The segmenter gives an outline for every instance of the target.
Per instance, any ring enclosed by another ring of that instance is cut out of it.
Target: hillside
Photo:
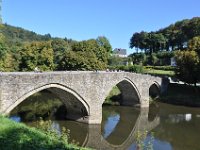
[[[42,35],[34,33],[36,32],[29,31],[19,27],[15,27],[10,25],[5,24],[1,24],[0,27],[0,71],[33,71],[36,67],[43,71],[62,70],[101,70],[106,69],[107,65],[108,59],[112,50],[112,48],[107,38],[103,36],[100,36],[95,39],[91,39],[82,41],[77,41],[70,39],[64,38],[52,38],[50,34]]]
[[[32,31],[26,30],[22,28],[18,27],[15,27],[7,24],[3,24],[2,26],[1,24],[1,28],[0,32],[5,36],[7,42],[15,43],[18,42],[22,42],[39,41],[46,41],[50,39],[51,39],[51,35],[50,34],[42,35],[36,33]]]

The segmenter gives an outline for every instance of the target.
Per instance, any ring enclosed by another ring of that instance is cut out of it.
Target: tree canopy
[[[196,85],[196,83],[200,82],[200,36],[194,38],[188,42],[188,49],[187,49],[184,51],[180,51],[180,50],[176,52],[175,56],[177,64],[177,67],[176,74],[179,79],[187,83]]]
[[[172,24],[165,28],[161,29],[157,31],[146,32],[144,31],[133,33],[133,34],[130,40],[130,48],[136,48],[137,52],[139,50],[146,52],[144,53],[149,53],[161,51],[180,50],[184,50],[187,46],[188,45],[188,41],[197,36],[200,36],[200,17],[195,17],[191,19],[187,19],[180,21],[175,22],[177,23]]]
[[[71,39],[65,38],[53,38],[50,34],[40,35],[33,32],[18,27],[14,27],[6,24],[1,24],[0,29],[0,71],[33,71],[37,66],[41,71],[60,70],[102,70],[107,68],[108,60],[112,50],[109,40],[105,36],[100,36],[95,39],[91,39],[82,41],[76,41]]]

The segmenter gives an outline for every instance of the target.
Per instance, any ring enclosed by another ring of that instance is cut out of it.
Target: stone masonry
[[[122,94],[122,98],[121,105],[138,105],[141,107],[149,107],[149,89],[152,84],[156,85],[162,92],[164,86],[161,78],[149,75],[145,75],[133,73],[123,72],[109,72],[73,71],[64,71],[62,72],[42,72],[44,73],[26,72],[0,73],[0,114],[9,114],[13,109],[27,98],[35,93],[46,89],[58,95],[63,101],[69,109],[73,109],[81,115],[81,114],[86,117],[85,121],[89,124],[100,124],[102,119],[102,105],[105,99],[114,86],[118,86]],[[76,117],[76,120],[78,120],[82,117]],[[75,116],[72,113],[71,116]]]

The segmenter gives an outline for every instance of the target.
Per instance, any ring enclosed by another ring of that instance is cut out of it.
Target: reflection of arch
[[[123,105],[131,106],[137,104],[141,104],[141,96],[139,91],[137,87],[130,79],[126,78],[124,78],[124,79],[120,81],[109,87],[109,88],[106,93],[106,96],[110,94],[109,93],[115,85],[116,86],[118,87],[120,91],[122,96],[121,99],[120,104]]]
[[[69,93],[74,96],[77,100],[81,102],[85,108],[87,112],[87,114],[90,114],[89,110],[89,106],[83,99],[80,95],[71,89],[59,84],[54,84],[55,83],[51,84],[48,84],[40,87],[36,89],[34,89],[30,91],[29,91],[21,97],[14,102],[15,103],[11,105],[7,108],[9,109],[6,109],[5,114],[8,114],[17,106],[27,98],[32,95],[36,93],[46,89],[55,88],[60,89]]]
[[[152,82],[149,88],[149,95],[153,98],[154,98],[160,95],[161,91],[161,86],[159,84],[159,82],[158,84],[155,80],[154,82]]]
[[[88,142],[86,146],[89,147],[97,149],[106,149],[115,150],[119,149],[120,150],[124,149],[128,149],[135,140],[135,137],[138,131],[143,132],[149,131],[158,126],[160,122],[160,118],[157,116],[153,121],[149,122],[148,119],[148,109],[141,109],[140,113],[137,118],[135,124],[132,128],[132,130],[124,142],[118,145],[109,143],[106,139],[105,140],[101,134],[101,126],[99,125],[90,125],[89,128],[89,137]]]
[[[119,147],[123,147],[124,144],[125,146],[128,141],[127,139],[130,139],[130,136],[134,135],[135,133],[136,128],[139,121],[140,112],[138,108],[137,110],[135,109],[129,110],[129,112],[125,111],[127,108],[127,107],[122,108],[121,106],[119,109],[125,109],[121,111],[116,110],[119,114],[120,118],[119,121],[115,127],[114,131],[106,138],[105,137],[105,142],[107,142],[107,144],[112,146],[113,147],[117,148]],[[123,131],[123,134],[119,133],[122,131]]]

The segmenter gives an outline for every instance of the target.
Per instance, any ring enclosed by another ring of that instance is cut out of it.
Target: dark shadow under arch
[[[149,96],[153,99],[159,97],[161,90],[160,92],[160,87],[158,83],[154,82],[149,88]]]
[[[130,81],[126,79],[120,82],[116,85],[119,89],[121,92],[121,96],[120,105],[129,106],[135,106],[140,104],[140,95],[138,91],[136,86]]]
[[[36,93],[44,90],[48,90],[57,95],[63,102],[67,108],[68,110],[68,114],[67,118],[70,119],[74,120],[87,122],[88,121],[86,117],[87,116],[89,115],[89,106],[83,99],[83,98],[74,91],[72,90],[71,89],[59,84],[48,84],[29,91],[25,94],[15,101],[15,103],[9,106],[9,107],[4,114],[8,114],[16,107],[30,96]]]

